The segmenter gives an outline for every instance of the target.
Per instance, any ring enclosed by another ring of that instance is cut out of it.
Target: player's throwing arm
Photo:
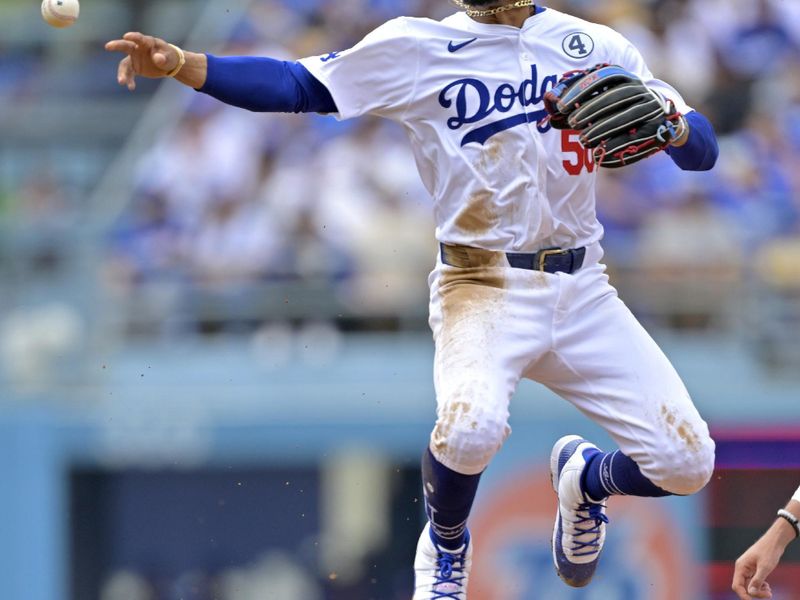
[[[800,487],[784,509],[779,510],[775,521],[762,537],[749,548],[736,562],[732,588],[741,600],[749,600],[753,598],[772,598],[770,586],[766,579],[772,572],[778,564],[787,546],[794,540],[800,536],[800,529],[797,524],[800,517]]]

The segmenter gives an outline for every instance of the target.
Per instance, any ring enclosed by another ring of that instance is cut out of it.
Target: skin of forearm
[[[787,512],[788,511],[796,517],[800,519],[800,502],[795,500],[791,500],[786,507]]]
[[[783,549],[796,538],[796,533],[793,527],[783,518],[778,518],[768,531],[768,535],[771,541],[779,547]],[[796,517],[800,517],[800,502],[792,500],[788,504],[785,509]]]
[[[778,518],[773,524],[766,534],[770,541],[770,542],[780,549],[785,549],[796,537],[795,532],[791,525],[783,518]]]
[[[186,85],[196,89],[202,88],[206,81],[207,75],[207,57],[205,54],[189,52],[185,52],[186,62],[180,71],[175,77],[176,80]]]

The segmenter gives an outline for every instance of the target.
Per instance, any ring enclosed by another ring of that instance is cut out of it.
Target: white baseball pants
[[[509,267],[503,254],[477,251],[479,267],[460,268],[442,264],[441,257],[430,277],[430,321],[436,348],[434,371],[438,418],[430,440],[433,454],[443,465],[465,475],[482,473],[510,433],[508,422],[510,400],[522,376],[546,385],[608,431],[621,450],[639,465],[641,473],[662,489],[675,494],[691,494],[703,488],[713,474],[714,444],[680,377],[661,350],[618,297],[600,262],[603,252],[599,243],[588,247],[583,267],[574,274],[554,274]]]

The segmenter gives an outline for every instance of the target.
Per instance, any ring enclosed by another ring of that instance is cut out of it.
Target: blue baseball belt
[[[502,256],[510,267],[554,273],[561,272],[571,274],[580,269],[583,265],[586,253],[586,247],[571,249],[552,248],[544,249],[534,253],[517,253],[492,251],[466,246],[440,243],[441,259],[444,264],[460,268],[470,268],[492,266],[502,266]]]

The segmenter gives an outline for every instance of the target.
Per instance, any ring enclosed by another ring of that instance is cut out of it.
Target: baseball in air
[[[78,0],[43,0],[41,7],[42,16],[47,23],[52,26],[58,28],[64,28],[72,26],[77,20],[79,16],[80,6]]]

